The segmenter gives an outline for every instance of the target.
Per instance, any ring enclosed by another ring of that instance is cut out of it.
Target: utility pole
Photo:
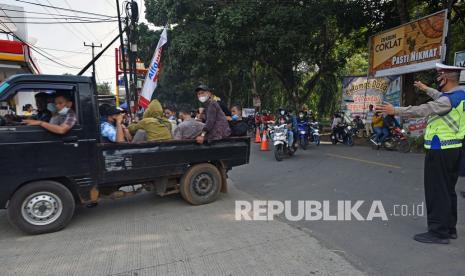
[[[90,44],[86,44],[86,42],[84,42],[84,46],[87,47],[91,47],[92,49],[92,59],[96,58],[95,57],[95,54],[94,49],[97,48],[102,48],[102,44],[98,45],[98,46],[93,44],[95,43],[93,42]],[[95,61],[92,65],[93,71],[93,76],[95,76]]]
[[[120,5],[119,0],[116,0],[117,10],[118,21],[121,50],[123,73],[123,79],[125,88],[127,105],[128,107],[128,112],[130,116],[132,116],[130,100],[131,99],[129,93],[127,77],[127,73],[125,52],[125,48],[123,36],[123,29],[121,20],[120,9]]]
[[[134,100],[134,104],[137,111],[138,105],[137,82],[137,71],[136,64],[137,52],[136,29],[136,25],[139,19],[139,15],[137,2],[133,0],[131,2],[127,2],[126,7],[126,13],[127,17],[126,24],[128,56],[129,69],[130,77],[130,83],[129,87],[131,92],[132,99]]]

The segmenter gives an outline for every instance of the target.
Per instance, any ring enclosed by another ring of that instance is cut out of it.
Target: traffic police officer
[[[457,197],[455,188],[458,178],[458,172],[461,154],[462,142],[465,135],[465,87],[459,87],[460,72],[465,68],[436,64],[438,86],[442,93],[419,82],[415,82],[416,87],[425,92],[434,100],[418,106],[394,107],[390,104],[379,105],[376,109],[391,115],[419,117],[428,117],[424,145],[426,152],[424,170],[424,183],[427,218],[428,232],[415,235],[414,239],[419,242],[430,243],[448,244],[450,239],[457,239],[456,223],[457,219]]]

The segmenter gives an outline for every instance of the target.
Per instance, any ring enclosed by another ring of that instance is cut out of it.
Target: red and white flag
[[[151,100],[153,92],[157,86],[158,78],[160,70],[160,65],[161,55],[163,47],[167,42],[167,31],[166,26],[161,34],[160,38],[150,65],[139,99],[139,105],[145,109],[149,104]]]

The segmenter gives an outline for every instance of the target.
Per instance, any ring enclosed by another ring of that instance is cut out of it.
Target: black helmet
[[[199,91],[210,91],[211,93],[211,89],[208,86],[204,84],[201,84],[197,86],[194,91],[196,94]]]

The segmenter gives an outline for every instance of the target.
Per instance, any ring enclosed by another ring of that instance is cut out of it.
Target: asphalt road
[[[318,148],[312,147],[306,151],[299,150],[293,157],[280,162],[275,161],[272,152],[260,152],[257,145],[252,145],[251,164],[231,170],[230,176],[238,188],[260,199],[271,200],[292,200],[295,208],[297,200],[329,200],[330,206],[329,213],[335,214],[338,200],[365,200],[359,211],[365,219],[372,202],[380,200],[388,217],[387,221],[376,218],[372,221],[300,221],[294,222],[281,218],[289,224],[309,231],[327,247],[343,255],[354,265],[370,274],[381,275],[465,275],[465,198],[459,197],[459,207],[458,240],[452,240],[450,245],[434,245],[415,242],[412,238],[414,234],[426,231],[426,218],[413,213],[424,202],[423,177],[423,161],[424,155],[372,150],[371,148],[362,146],[348,147],[344,145],[322,145]],[[458,191],[465,189],[465,182],[462,178],[456,187]],[[405,216],[401,215],[403,209]]]
[[[161,198],[150,192],[116,201],[102,200],[97,208],[78,208],[72,221],[63,231],[35,236],[27,236],[10,226],[7,221],[5,211],[0,211],[0,276],[73,275],[79,276],[110,275],[116,276],[191,275],[245,275],[284,275],[359,276],[365,274],[335,252],[327,249],[307,232],[280,221],[235,221],[235,200],[254,200],[249,194],[240,191],[231,186],[229,192],[220,196],[218,200],[210,204],[199,206],[190,206],[177,195]]]

